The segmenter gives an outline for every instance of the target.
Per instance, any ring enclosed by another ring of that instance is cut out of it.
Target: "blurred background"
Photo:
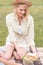
[[[30,9],[30,14],[33,16],[34,20],[35,34],[35,42],[37,47],[43,47],[43,0],[30,0],[32,3],[33,4],[31,8]],[[6,40],[7,34],[8,36],[8,31],[6,26],[6,22],[5,18],[7,14],[13,11],[13,5],[12,7],[10,3],[15,0],[0,0],[0,46],[4,45]]]

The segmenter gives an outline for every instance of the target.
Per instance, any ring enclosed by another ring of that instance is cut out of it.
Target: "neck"
[[[20,26],[23,19],[23,17],[18,17],[19,23]]]

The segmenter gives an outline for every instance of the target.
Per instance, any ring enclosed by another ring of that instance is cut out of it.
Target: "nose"
[[[22,11],[22,14],[26,13],[24,12],[26,11]]]

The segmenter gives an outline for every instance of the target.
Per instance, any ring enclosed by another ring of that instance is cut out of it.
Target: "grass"
[[[35,33],[35,40],[36,46],[41,47],[43,47],[43,0],[31,0],[33,4],[33,5],[30,9],[30,14],[34,17],[34,21]],[[10,5],[11,1],[12,0],[0,0],[0,44],[1,46],[5,44],[6,39],[8,32],[5,21],[5,18],[7,14],[13,11],[13,7]]]

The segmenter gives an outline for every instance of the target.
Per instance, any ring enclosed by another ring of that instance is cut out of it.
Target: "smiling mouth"
[[[23,15],[25,14],[20,14]]]

